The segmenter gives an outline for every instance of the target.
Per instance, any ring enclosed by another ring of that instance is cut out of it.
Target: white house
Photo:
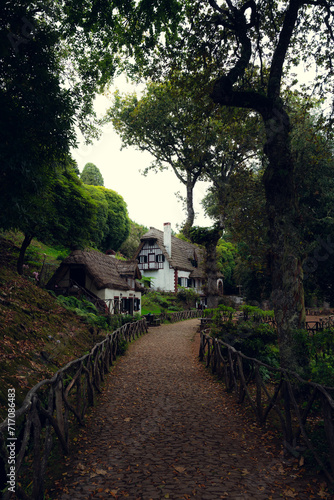
[[[195,289],[202,297],[201,304],[205,305],[205,296],[203,290],[203,286],[205,281],[204,260],[204,250],[196,245],[172,236],[170,223],[165,223],[163,231],[151,227],[149,231],[141,237],[141,243],[136,253],[135,258],[138,262],[138,266],[142,276],[154,278],[152,288],[166,291],[177,292],[178,285],[185,287],[190,287]],[[222,277],[219,277],[218,286],[222,289]]]
[[[107,307],[110,313],[114,314],[119,313],[141,313],[141,293],[142,287],[135,281],[142,278],[136,261],[122,261],[117,259],[113,256],[104,254],[93,250],[87,251],[75,250],[61,264],[48,284],[48,288],[60,293],[75,294],[79,295],[84,293],[90,299],[100,304],[103,303],[105,308]]]

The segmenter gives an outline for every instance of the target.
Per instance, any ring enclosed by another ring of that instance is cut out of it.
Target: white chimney
[[[171,223],[167,222],[169,223],[164,223],[164,245],[169,256],[171,256]]]

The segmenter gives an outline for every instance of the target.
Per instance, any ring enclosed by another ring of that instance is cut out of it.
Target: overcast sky
[[[186,195],[185,186],[179,182],[174,173],[170,170],[157,173],[150,172],[146,178],[139,172],[151,164],[152,158],[150,154],[138,151],[133,147],[121,150],[121,140],[114,130],[111,123],[104,128],[100,140],[94,141],[93,145],[86,146],[83,141],[79,142],[79,147],[71,153],[77,162],[80,172],[87,162],[92,162],[98,167],[102,174],[105,186],[119,193],[124,199],[128,207],[129,216],[133,221],[146,226],[162,229],[164,222],[170,222],[174,231],[181,228],[186,216],[181,203],[174,194],[179,191],[182,196]],[[194,207],[197,214],[194,225],[211,226],[213,221],[205,217],[200,203],[206,193],[207,183],[197,183],[194,192]],[[123,93],[136,90],[139,95],[144,86],[135,87],[127,83],[125,77],[119,77],[115,82],[110,94],[117,88]],[[96,111],[100,117],[112,103],[106,97],[98,96],[96,100]],[[301,68],[298,72],[298,79],[300,83],[307,83],[314,75],[313,71],[306,73]]]
[[[138,151],[133,147],[121,150],[121,140],[114,130],[111,123],[103,129],[102,138],[87,146],[81,141],[78,148],[72,152],[74,158],[77,162],[80,172],[87,162],[93,162],[99,169],[104,179],[104,186],[117,192],[124,198],[128,208],[129,215],[132,221],[162,230],[164,222],[170,222],[173,230],[177,231],[177,226],[181,227],[186,216],[181,203],[174,194],[179,191],[182,196],[186,194],[184,185],[180,183],[172,170],[165,171],[155,174],[151,171],[145,178],[140,172],[152,163],[152,156],[148,153]],[[195,211],[199,213],[195,221],[195,225],[208,226],[212,225],[210,219],[205,218],[200,202],[206,193],[206,183],[199,183],[195,189]],[[96,109],[99,115],[108,107],[108,100],[104,97],[98,97],[96,103]],[[122,79],[116,82],[115,86],[122,92],[128,92],[133,89]]]

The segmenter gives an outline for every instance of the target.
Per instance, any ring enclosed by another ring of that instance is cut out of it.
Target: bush
[[[179,302],[183,304],[188,309],[195,308],[196,304],[196,302],[198,302],[200,298],[199,294],[193,289],[192,288],[178,287],[177,295],[176,295]]]
[[[302,374],[303,378],[309,379],[320,384],[330,386],[334,386],[334,333],[333,329],[327,329],[323,331],[311,334],[305,330],[297,330],[294,334],[294,348],[301,367],[303,369]]]
[[[255,322],[259,323],[270,318],[271,319],[275,318],[274,317],[274,311],[264,310],[256,306],[247,305],[243,305],[239,308],[243,313],[244,317],[244,321],[248,321],[250,319]]]
[[[111,322],[108,316],[104,316],[99,314],[97,309],[94,304],[89,301],[85,298],[79,299],[73,296],[66,296],[59,295],[57,298],[58,303],[59,303],[68,310],[74,312],[89,324],[98,328],[106,330],[110,330]]]
[[[116,355],[124,355],[127,350],[128,346],[128,344],[125,339],[120,339],[117,345]]]

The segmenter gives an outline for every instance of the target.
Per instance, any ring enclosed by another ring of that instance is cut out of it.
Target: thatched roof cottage
[[[89,251],[77,250],[71,253],[61,264],[48,284],[48,288],[54,290],[59,293],[83,293],[87,292],[88,297],[96,298],[104,301],[108,309],[112,314],[117,313],[127,313],[132,314],[136,312],[140,313],[141,309],[141,293],[142,287],[135,281],[142,278],[136,261],[124,261],[116,259],[114,256],[103,254],[97,251],[91,250]]]

